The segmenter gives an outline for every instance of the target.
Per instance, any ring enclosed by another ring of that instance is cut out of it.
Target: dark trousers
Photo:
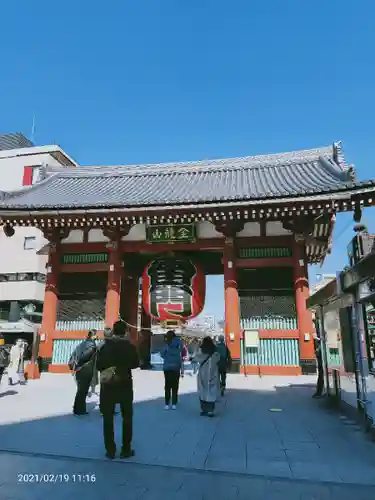
[[[90,387],[92,379],[92,373],[88,372],[80,371],[76,373],[77,390],[73,407],[73,412],[76,414],[82,414],[86,412],[86,400]]]
[[[213,413],[215,409],[215,403],[213,402],[208,402],[200,400],[201,409],[202,413],[206,414],[209,413]]]
[[[121,411],[122,421],[122,450],[125,452],[131,451],[131,447],[133,431],[133,395],[131,394],[124,396],[119,403]],[[116,445],[114,437],[114,418],[116,402],[115,400],[107,400],[101,404],[101,409],[103,417],[103,427],[104,443],[107,453],[113,454],[116,453]]]
[[[180,375],[180,371],[164,371],[165,383],[165,405],[169,405],[172,398],[172,405],[176,405],[178,401],[178,394]]]
[[[5,367],[0,367],[0,382],[1,384],[2,377],[5,370]]]
[[[227,374],[226,369],[219,369],[220,384],[220,388],[223,389],[227,388],[226,387],[226,382]]]

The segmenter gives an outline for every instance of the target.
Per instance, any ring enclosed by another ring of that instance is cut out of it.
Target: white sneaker
[[[164,409],[167,410],[171,409],[170,408],[170,406],[169,405],[165,405]]]
[[[172,405],[171,409],[172,407],[172,410],[176,410],[177,408],[177,406],[176,405]]]

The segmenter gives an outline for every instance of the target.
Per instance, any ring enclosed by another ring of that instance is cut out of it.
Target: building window
[[[22,184],[24,186],[30,186],[38,182],[39,178],[40,170],[40,166],[25,166],[24,169]]]
[[[19,273],[18,276],[18,280],[16,281],[33,281],[34,279],[34,273]]]
[[[12,273],[8,274],[0,274],[0,282],[8,282],[31,281],[36,281],[40,283],[45,283],[46,281],[46,276],[45,274],[37,273]]]
[[[36,281],[42,283],[46,283],[46,275],[40,273],[36,273]]]
[[[36,237],[34,236],[32,237],[25,237],[24,240],[24,250],[34,250],[36,247]]]

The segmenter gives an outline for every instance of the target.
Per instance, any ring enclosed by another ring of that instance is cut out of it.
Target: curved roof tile
[[[119,206],[130,207],[196,203],[277,198],[322,193],[348,188],[353,185],[352,172],[347,167],[343,158],[340,145],[336,144],[330,147],[278,154],[193,162],[148,165],[81,167],[70,169],[47,168],[45,179],[31,187],[10,193],[3,193],[0,209],[54,208]]]

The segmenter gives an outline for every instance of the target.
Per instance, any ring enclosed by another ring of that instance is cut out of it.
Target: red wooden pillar
[[[122,272],[122,262],[121,253],[119,249],[119,245],[117,243],[113,243],[113,248],[110,249],[109,257],[108,278],[105,313],[105,326],[111,328],[115,322],[119,319],[120,307],[121,278]]]
[[[237,280],[235,247],[233,238],[227,238],[224,250],[223,262],[224,266],[224,292],[225,314],[225,332],[227,344],[231,352],[233,360],[233,369],[239,371],[240,366],[241,344],[240,312]]]
[[[133,276],[128,280],[127,290],[128,310],[127,321],[129,325],[130,335],[130,339],[133,344],[136,345],[138,344],[138,308],[139,286],[139,279],[137,276]]]
[[[49,358],[52,356],[53,348],[53,334],[55,330],[58,304],[58,288],[60,273],[60,260],[59,245],[51,243],[49,253],[47,265],[47,272],[44,298],[42,322],[39,334],[40,336],[39,353],[36,353],[36,357]],[[35,373],[28,374],[29,378],[39,378],[34,376],[38,371],[37,364],[32,364],[33,366],[29,369]]]
[[[306,306],[306,301],[309,296],[309,289],[307,263],[305,248],[305,241],[295,239],[293,251],[294,284],[297,321],[299,335],[300,365],[302,369],[302,373],[315,373],[316,367],[313,334],[314,330],[311,311]]]

